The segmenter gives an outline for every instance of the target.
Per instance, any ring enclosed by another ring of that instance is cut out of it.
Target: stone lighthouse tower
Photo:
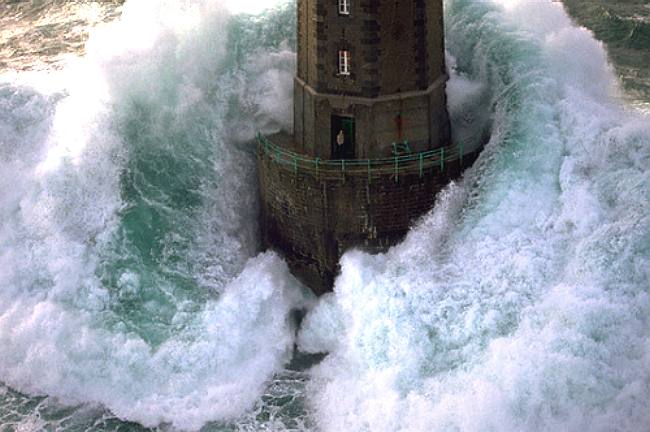
[[[270,137],[259,135],[259,154],[262,238],[265,247],[275,249],[284,256],[294,274],[318,294],[330,290],[338,270],[338,259],[348,249],[357,247],[370,252],[383,251],[403,238],[414,221],[432,207],[436,193],[473,158],[451,143],[445,91],[447,78],[445,65],[442,0],[298,0],[298,21],[297,74],[295,78],[293,135],[281,133]]]

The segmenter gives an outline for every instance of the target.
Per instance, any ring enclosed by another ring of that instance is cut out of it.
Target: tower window
[[[339,53],[338,71],[339,75],[347,76],[350,75],[350,51],[346,50],[340,50]]]
[[[338,5],[339,15],[349,15],[350,13],[350,0],[338,0]]]

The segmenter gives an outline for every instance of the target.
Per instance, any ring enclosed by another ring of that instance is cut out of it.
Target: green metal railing
[[[444,173],[446,164],[457,161],[462,165],[464,155],[462,146],[448,146],[424,152],[395,155],[389,158],[367,159],[327,160],[305,156],[280,147],[273,143],[262,134],[258,133],[257,137],[260,152],[271,160],[296,174],[300,172],[308,172],[318,176],[340,178],[344,176],[367,176],[368,180],[389,175],[394,177],[395,181],[399,181],[399,175],[418,172],[420,177],[424,176],[426,170],[434,169]]]

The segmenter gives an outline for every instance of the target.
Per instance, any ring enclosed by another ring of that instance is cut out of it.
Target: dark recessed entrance
[[[332,151],[332,159],[355,159],[355,121],[353,117],[331,116],[331,118],[331,133],[332,141],[331,145]]]

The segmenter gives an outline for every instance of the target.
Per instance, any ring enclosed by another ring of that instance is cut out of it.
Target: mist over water
[[[630,103],[646,113],[650,112],[650,71],[647,67],[650,61],[650,4],[644,0],[627,0],[614,2],[606,0],[595,0],[586,3],[574,0],[562,0],[565,7],[580,25],[584,25],[593,30],[594,36],[607,44],[607,50],[617,74],[625,89]]]
[[[447,0],[446,5],[448,60],[452,77],[448,89],[455,139],[471,147],[489,133],[490,140],[476,165],[441,194],[435,209],[420,221],[403,243],[378,257],[352,251],[344,256],[335,292],[315,302],[290,275],[284,262],[273,253],[258,254],[254,132],[291,128],[294,23],[294,6],[282,6],[257,16],[231,15],[221,3],[206,1],[186,3],[168,1],[126,2],[121,19],[92,31],[85,58],[60,72],[2,78],[0,90],[0,383],[0,422],[13,430],[140,430],[141,426],[189,430],[460,431],[644,430],[650,427],[650,202],[650,128],[648,118],[627,108],[602,46],[585,30],[573,26],[560,5],[547,2]],[[323,362],[306,372],[287,365],[295,342],[303,352],[330,352]],[[296,336],[291,310],[313,306]]]

